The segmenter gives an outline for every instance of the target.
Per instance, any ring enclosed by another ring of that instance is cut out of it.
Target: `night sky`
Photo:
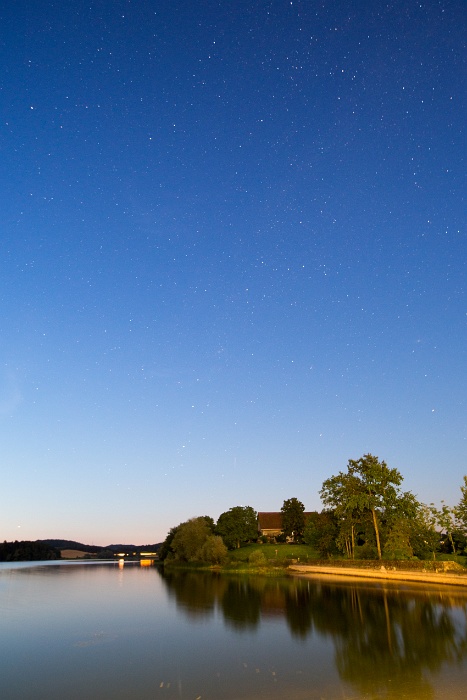
[[[97,544],[162,541],[170,527],[190,517],[207,514],[213,517],[235,505],[251,505],[257,510],[279,510],[285,498],[298,497],[309,511],[322,508],[318,493],[324,480],[369,451],[403,474],[403,486],[425,501],[457,503],[467,464],[467,342],[465,189],[465,5],[463,1],[225,0],[64,0],[40,3],[4,2],[1,10],[0,269],[0,389],[1,539],[67,538]]]

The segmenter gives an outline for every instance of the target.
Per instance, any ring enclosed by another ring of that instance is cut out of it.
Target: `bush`
[[[367,543],[360,546],[355,547],[355,559],[360,559],[367,560],[378,559],[378,554],[376,548],[370,544]]]
[[[257,551],[252,552],[252,553],[249,557],[249,563],[259,567],[261,566],[265,566],[267,562],[266,558],[263,552],[257,550]]]
[[[227,548],[224,544],[222,539],[220,536],[210,535],[206,540],[202,546],[199,554],[201,561],[212,564],[222,564],[227,558]]]

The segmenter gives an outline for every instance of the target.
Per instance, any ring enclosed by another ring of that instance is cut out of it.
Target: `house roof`
[[[260,529],[265,530],[282,530],[282,512],[258,512],[258,522]]]
[[[282,530],[282,512],[258,512],[258,525],[261,530]],[[305,517],[305,523],[314,512],[304,512],[303,514]]]

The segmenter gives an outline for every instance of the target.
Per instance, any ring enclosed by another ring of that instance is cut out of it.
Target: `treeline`
[[[69,549],[85,552],[88,556],[83,558],[93,558],[98,557],[99,559],[114,558],[116,553],[122,553],[129,556],[137,555],[142,551],[147,551],[156,552],[160,546],[160,543],[154,544],[139,545],[129,544],[112,544],[105,546],[89,545],[74,541],[61,539],[47,539],[41,541],[60,550]]]
[[[58,539],[49,539],[45,540],[5,542],[0,545],[0,561],[36,561],[61,559],[61,549],[72,549],[85,553],[84,558],[114,559],[116,553],[123,553],[128,556],[138,555],[142,551],[156,552],[161,544],[139,545],[129,545],[117,544],[104,547],[92,545],[87,545],[74,541]]]
[[[346,470],[325,480],[319,493],[324,506],[322,512],[306,513],[302,502],[295,497],[284,501],[282,508],[282,531],[277,540],[309,544],[318,551],[321,557],[343,556],[352,559],[422,559],[435,558],[438,553],[467,553],[467,476],[465,476],[459,503],[451,508],[443,502],[441,508],[420,502],[412,493],[401,489],[403,478],[398,470],[389,468],[385,462],[369,453],[356,460],[349,460]],[[210,516],[192,518],[171,529],[158,553],[161,560],[200,561],[219,565],[227,559],[229,550],[258,540],[257,512],[250,506],[237,506],[222,514],[216,524]],[[261,542],[269,539],[263,536]]]
[[[432,503],[428,505],[421,502],[410,492],[401,490],[403,478],[398,470],[389,468],[385,462],[370,454],[366,454],[358,460],[349,460],[346,470],[325,480],[320,491],[320,496],[325,508],[315,524],[310,523],[306,536],[309,543],[317,547],[322,555],[344,554],[349,558],[408,559],[415,557],[420,559],[433,558],[440,552],[457,554],[464,551],[467,543],[467,476],[461,489],[461,497],[457,506],[449,507],[443,501],[440,510]]]
[[[88,545],[75,541],[63,539],[45,539],[40,541],[45,543],[50,546],[61,550],[64,549],[69,549],[76,550],[93,554],[100,552],[107,548],[93,545]]]
[[[227,559],[228,548],[232,549],[257,540],[258,535],[257,524],[257,512],[250,506],[236,506],[221,514],[216,524],[210,516],[202,516],[188,520],[171,529],[159,550],[159,560],[173,559],[186,562],[199,561],[211,564],[222,564]]]
[[[40,541],[22,541],[8,542],[4,541],[0,546],[0,561],[6,562],[9,561],[31,561],[56,560],[61,558],[61,554],[58,549]]]

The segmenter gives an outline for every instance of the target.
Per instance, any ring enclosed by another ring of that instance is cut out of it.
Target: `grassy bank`
[[[269,565],[286,566],[293,562],[307,563],[312,562],[319,558],[318,552],[308,545],[272,544],[251,544],[229,552],[229,559],[233,562],[248,562],[251,556],[256,552],[263,554]]]
[[[290,565],[295,564],[341,567],[368,568],[376,569],[384,566],[389,569],[420,571],[433,571],[448,570],[449,562],[467,567],[467,556],[439,555],[436,561],[418,560],[350,560],[346,558],[320,559],[319,553],[309,545],[271,544],[251,544],[229,552],[228,560],[221,566],[213,566],[199,562],[187,563],[175,561],[166,561],[165,566],[181,569],[205,571],[216,571],[228,573],[257,573],[275,576],[284,575]]]
[[[197,570],[212,570],[229,573],[258,573],[270,575],[285,575],[288,565],[295,564],[310,564],[315,562],[319,556],[318,552],[308,545],[266,544],[251,544],[228,552],[228,560],[220,566],[213,566],[199,562],[181,562],[174,560],[165,560],[164,565],[170,568]]]

